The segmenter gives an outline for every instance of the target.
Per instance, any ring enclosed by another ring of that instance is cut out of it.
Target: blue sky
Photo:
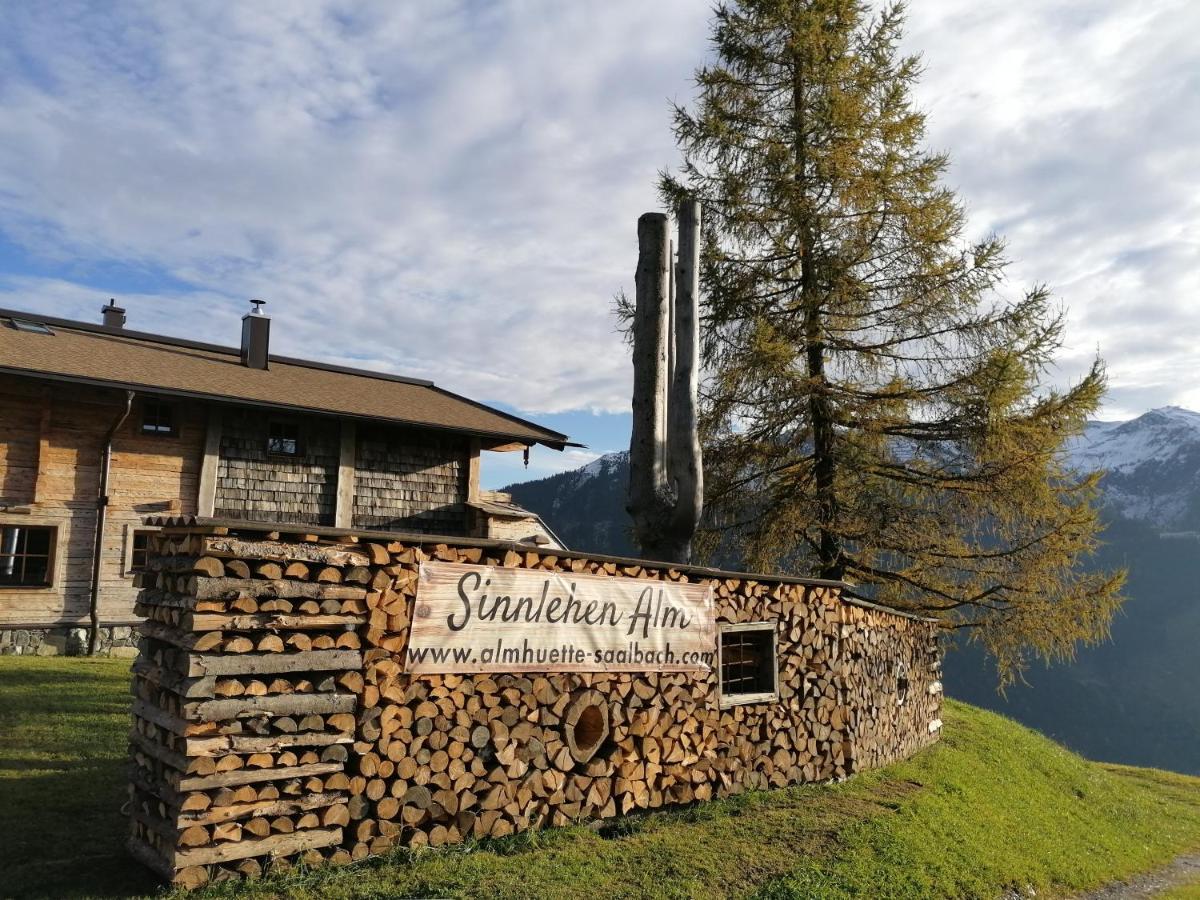
[[[115,295],[139,328],[233,344],[249,296],[267,298],[278,352],[416,375],[571,433],[588,451],[536,451],[527,472],[515,453],[486,460],[483,477],[492,486],[573,467],[627,443],[630,366],[611,314],[612,295],[633,281],[636,217],[655,206],[654,174],[678,160],[669,129],[669,101],[692,99],[692,72],[707,53],[708,4],[694,0],[618,0],[597,4],[526,0],[471,2],[271,0],[249,4],[132,0],[122,3],[0,4],[0,305],[95,320],[102,302]],[[1180,0],[925,0],[912,6],[908,45],[924,55],[926,74],[918,99],[930,115],[930,142],[952,156],[951,181],[969,207],[972,232],[1002,231],[1009,239],[1012,290],[1047,282],[1069,311],[1068,341],[1054,376],[1064,383],[1079,374],[1098,348],[1108,361],[1112,388],[1105,415],[1122,418],[1168,402],[1199,409],[1200,327],[1200,96],[1200,3]]]

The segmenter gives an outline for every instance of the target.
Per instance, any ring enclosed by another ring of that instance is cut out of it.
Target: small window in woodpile
[[[267,450],[270,454],[285,456],[302,456],[302,449],[300,435],[300,426],[294,422],[274,420],[269,423]]]
[[[907,665],[899,662],[896,666],[897,706],[902,706],[908,700],[910,685]]]
[[[777,677],[776,623],[771,622],[721,625],[719,640],[720,680],[720,705],[724,707],[752,703],[772,702],[778,698]]]
[[[44,587],[51,585],[56,529],[52,527],[13,525],[0,525],[0,588],[27,587]]]
[[[129,575],[145,570],[148,561],[149,551],[149,541],[153,531],[137,530],[132,535],[128,569]]]
[[[164,401],[152,399],[143,400],[141,434],[165,437],[173,437],[177,435],[175,408],[173,404]]]

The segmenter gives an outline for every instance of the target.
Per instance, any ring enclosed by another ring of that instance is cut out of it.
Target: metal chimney
[[[261,308],[267,301],[251,299],[254,309],[242,318],[241,362],[247,367],[266,370],[269,366],[269,345],[270,319],[262,313]]]
[[[110,298],[109,305],[102,307],[103,326],[116,329],[122,329],[126,322],[126,309],[116,306],[115,299]]]

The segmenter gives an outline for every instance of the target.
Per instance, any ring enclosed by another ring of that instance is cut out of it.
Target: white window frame
[[[719,703],[719,708],[723,709],[751,704],[773,703],[779,701],[779,681],[778,620],[742,623],[718,623],[717,664]],[[723,639],[726,634],[751,631],[758,632],[769,632],[771,636],[771,653],[774,664],[771,668],[773,679],[773,687],[771,691],[751,694],[737,694],[727,695],[724,690],[723,673]]]

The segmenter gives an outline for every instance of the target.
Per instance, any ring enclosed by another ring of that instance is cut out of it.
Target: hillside
[[[628,454],[623,452],[605,455],[582,468],[538,480],[510,485],[503,490],[511,493],[516,503],[540,514],[555,533],[570,547],[618,555],[634,555],[630,523],[625,507],[628,478]]]
[[[994,671],[974,647],[947,655],[945,683],[954,696],[1003,713],[1044,732],[1089,757],[1136,765],[1149,765],[1200,775],[1200,750],[1195,739],[1200,732],[1200,662],[1195,649],[1200,630],[1200,546],[1195,538],[1164,538],[1142,523],[1117,518],[1111,523],[1097,563],[1102,566],[1127,566],[1130,573],[1125,606],[1113,621],[1111,642],[1079,650],[1075,664],[1050,667],[1035,664],[1026,675],[1027,684],[1013,685],[1004,697],[996,695]]]
[[[947,688],[957,697],[1006,714],[1047,733],[1088,757],[1200,774],[1200,690],[1200,655],[1193,649],[1200,630],[1200,413],[1166,406],[1125,422],[1094,422],[1067,448],[1071,465],[1079,471],[1107,470],[1102,486],[1108,524],[1104,546],[1093,564],[1100,568],[1127,567],[1130,572],[1125,608],[1113,622],[1111,641],[1095,648],[1082,648],[1074,665],[1032,666],[1027,685],[1013,686],[1003,698],[995,692],[995,671],[979,652],[969,646],[947,656]],[[508,488],[519,503],[540,513],[569,546],[621,554],[634,554],[624,502],[628,466],[626,454],[610,454],[579,470]]]
[[[507,898],[629,897],[890,898],[998,897],[1013,887],[1042,896],[1065,894],[1162,865],[1181,852],[1200,846],[1200,780],[1161,772],[1092,764],[1005,718],[950,701],[941,742],[911,760],[834,785],[808,785],[616,820],[594,829],[585,825],[526,834],[462,848],[397,852],[388,858],[337,869],[293,873],[239,885],[220,885],[190,896],[336,898],[401,896]],[[0,658],[0,850],[4,896],[152,896],[152,881],[124,856],[123,784],[129,697],[127,663],[118,660]]]

